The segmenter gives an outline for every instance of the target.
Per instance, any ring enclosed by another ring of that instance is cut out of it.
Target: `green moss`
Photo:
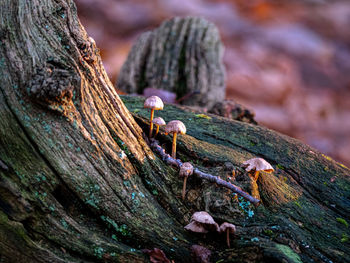
[[[285,167],[283,165],[279,164],[276,165],[279,169],[284,170],[285,170]]]
[[[203,118],[209,120],[213,119],[211,117],[204,114],[196,114],[195,117],[199,118]]]
[[[124,224],[120,225],[120,226],[112,219],[107,216],[101,216],[101,219],[105,222],[107,222],[109,227],[112,227],[115,231],[119,233],[123,236],[131,236],[131,234],[128,229],[128,227]]]
[[[294,252],[291,248],[285,245],[277,244],[276,243],[276,248],[286,256],[290,262],[297,263],[304,263],[301,260],[299,255]]]
[[[257,144],[251,141],[250,144],[252,146],[256,146]]]
[[[302,207],[298,201],[294,201],[294,204],[300,208],[302,208]]]
[[[336,162],[338,163],[337,164],[343,168],[350,170],[348,167],[341,163]]]
[[[349,242],[347,241],[349,241],[349,238],[347,234],[343,233],[342,236],[341,241],[340,239],[341,243]]]
[[[330,157],[324,154],[321,155],[325,158],[325,159],[329,161],[333,161],[334,160]]]
[[[268,229],[266,230],[264,230],[265,235],[270,236],[270,237],[274,235],[273,234],[274,232],[272,230]]]
[[[347,228],[349,226],[346,220],[342,218],[338,218],[340,217],[336,218],[336,221],[346,226]]]
[[[324,154],[321,154],[326,160],[335,162],[336,164],[345,169],[346,169],[350,170],[348,167],[341,163],[337,162],[330,157]]]

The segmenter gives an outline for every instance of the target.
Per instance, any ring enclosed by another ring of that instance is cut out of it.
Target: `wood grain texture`
[[[190,161],[202,170],[228,180],[232,177],[232,168],[236,170],[235,182],[245,191],[249,191],[249,183],[240,165],[246,159],[258,156],[270,161],[275,168],[279,168],[275,174],[258,181],[258,188],[264,204],[256,210],[243,201],[237,202],[231,193],[210,183],[203,183],[189,178],[186,199],[181,201],[182,181],[178,176],[178,171],[166,165],[148,146],[143,131],[149,128],[145,119],[150,113],[142,107],[144,100],[126,96],[123,103],[116,93],[103,68],[97,47],[92,39],[88,37],[78,20],[74,3],[70,0],[5,0],[0,2],[0,161],[0,259],[4,262],[107,262],[148,262],[140,249],[158,247],[177,262],[191,262],[190,249],[191,244],[200,244],[214,251],[213,261],[234,262],[290,262],[306,261],[346,262],[349,249],[345,237],[350,235],[343,220],[349,221],[349,170],[313,149],[295,140],[262,127],[217,117],[203,118],[183,108],[168,105],[156,114],[168,121],[174,119],[183,120],[189,133],[178,137],[178,155],[182,161]],[[189,221],[194,211],[207,210],[219,224],[226,220],[237,225],[237,237],[232,242],[232,249],[226,251],[224,238],[213,232],[205,237],[187,233],[183,228]],[[172,139],[161,131],[158,137],[169,153]],[[130,115],[137,110],[139,115]]]

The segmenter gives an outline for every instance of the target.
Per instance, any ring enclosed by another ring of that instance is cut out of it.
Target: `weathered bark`
[[[262,156],[280,169],[273,175],[268,175],[258,182],[263,203],[251,217],[252,207],[245,202],[237,203],[230,192],[194,178],[189,178],[185,202],[181,201],[182,180],[178,178],[176,170],[168,166],[152,152],[145,141],[140,127],[149,128],[142,118],[150,113],[142,108],[141,99],[124,97],[130,111],[138,111],[138,125],[115,92],[103,68],[96,46],[78,22],[74,3],[69,0],[2,0],[0,12],[0,75],[0,259],[4,262],[141,262],[148,261],[139,249],[157,247],[163,249],[168,257],[178,262],[190,262],[190,245],[199,243],[215,251],[212,259],[227,262],[270,262],[271,258],[278,262],[321,261],[345,262],[350,251],[346,242],[341,242],[342,235],[350,235],[341,218],[349,221],[349,170],[299,142],[261,127],[214,117],[210,120],[167,104],[164,111],[157,113],[168,121],[175,118],[183,121],[188,129],[188,135],[178,137],[178,156],[184,161],[191,161],[197,168],[228,180],[232,166],[236,171],[236,183],[247,191],[245,175],[238,166],[248,157]],[[225,251],[225,239],[215,234],[200,238],[182,230],[193,212],[206,209],[219,223],[225,220],[238,225],[237,238],[231,242],[233,249]],[[172,140],[161,131],[158,136],[169,152]]]
[[[177,257],[188,257],[188,239],[182,227],[183,214],[188,213],[181,203],[171,195],[160,176],[167,173],[168,168],[155,157],[143,140],[141,131],[118,97],[106,75],[93,40],[89,39],[78,21],[74,3],[70,1],[16,1],[1,1],[1,113],[1,141],[0,158],[9,169],[1,171],[1,190],[2,226],[9,227],[14,224],[19,230],[13,234],[13,243],[5,237],[9,234],[1,227],[1,256],[8,258],[17,251],[19,261],[71,261],[81,260],[92,261],[103,257],[122,261],[143,260],[144,256],[137,252],[140,247],[155,246],[171,252],[170,248],[177,247]],[[157,191],[168,207],[162,208],[155,200],[151,190]],[[40,259],[30,259],[33,253]],[[170,210],[176,213],[175,217],[169,215]],[[44,257],[39,254],[49,254]]]

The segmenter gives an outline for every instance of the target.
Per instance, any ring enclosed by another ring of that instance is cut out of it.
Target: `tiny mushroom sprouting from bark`
[[[182,200],[184,200],[185,196],[186,188],[186,184],[188,176],[192,175],[193,173],[193,167],[190,162],[186,162],[181,165],[179,173],[180,177],[184,177],[183,187],[182,192]]]
[[[235,225],[225,222],[223,223],[222,223],[219,229],[219,232],[224,233],[226,233],[226,239],[227,245],[230,249],[230,237],[229,239],[230,234],[234,234],[236,232],[236,228]]]
[[[163,101],[157,96],[152,96],[148,98],[147,98],[144,103],[144,108],[150,108],[151,110],[150,125],[149,138],[151,138],[153,127],[153,122],[152,122],[154,115],[154,110],[162,110],[164,106]]]
[[[248,160],[243,163],[244,166],[248,166],[244,169],[250,174],[252,174],[254,181],[257,181],[260,171],[264,171],[265,172],[270,173],[274,171],[274,169],[267,161],[262,158],[253,158]]]
[[[176,159],[176,142],[177,134],[185,134],[186,132],[186,128],[183,122],[182,122],[178,120],[172,120],[174,121],[170,121],[166,126],[165,131],[166,134],[171,133],[173,133],[172,153],[172,158]]]
[[[208,231],[219,231],[219,227],[217,223],[214,220],[208,213],[204,211],[199,211],[201,212],[196,212],[192,215],[190,223],[184,227],[187,230],[198,233],[208,233]]]
[[[156,137],[159,131],[160,126],[162,126],[166,125],[166,124],[163,118],[159,117],[155,118],[152,121],[152,123],[156,125],[156,132],[154,136],[155,137]]]

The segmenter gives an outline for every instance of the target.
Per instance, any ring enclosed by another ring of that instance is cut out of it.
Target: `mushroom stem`
[[[248,173],[250,180],[251,195],[255,198],[260,199],[259,188],[258,190],[257,180],[259,175],[259,171],[252,171]]]
[[[255,198],[260,200],[260,195],[257,183],[255,183],[257,182],[251,179],[250,185],[251,187],[251,195]]]
[[[159,128],[160,126],[156,124],[156,128],[157,126],[156,131],[156,132],[154,136],[155,137],[156,137],[159,131]]]
[[[228,248],[230,248],[230,236],[229,238],[230,234],[230,231],[227,227],[226,232],[226,240]]]
[[[173,135],[172,150],[172,158],[176,159],[176,145],[177,133],[174,132]]]
[[[184,179],[182,193],[182,200],[186,199],[185,198],[186,187],[187,181],[187,176],[185,176]]]
[[[151,109],[150,125],[149,138],[151,138],[153,129],[153,122],[152,121],[154,117],[154,109]]]
[[[254,174],[254,181],[256,182],[260,173],[260,171],[255,171]]]

